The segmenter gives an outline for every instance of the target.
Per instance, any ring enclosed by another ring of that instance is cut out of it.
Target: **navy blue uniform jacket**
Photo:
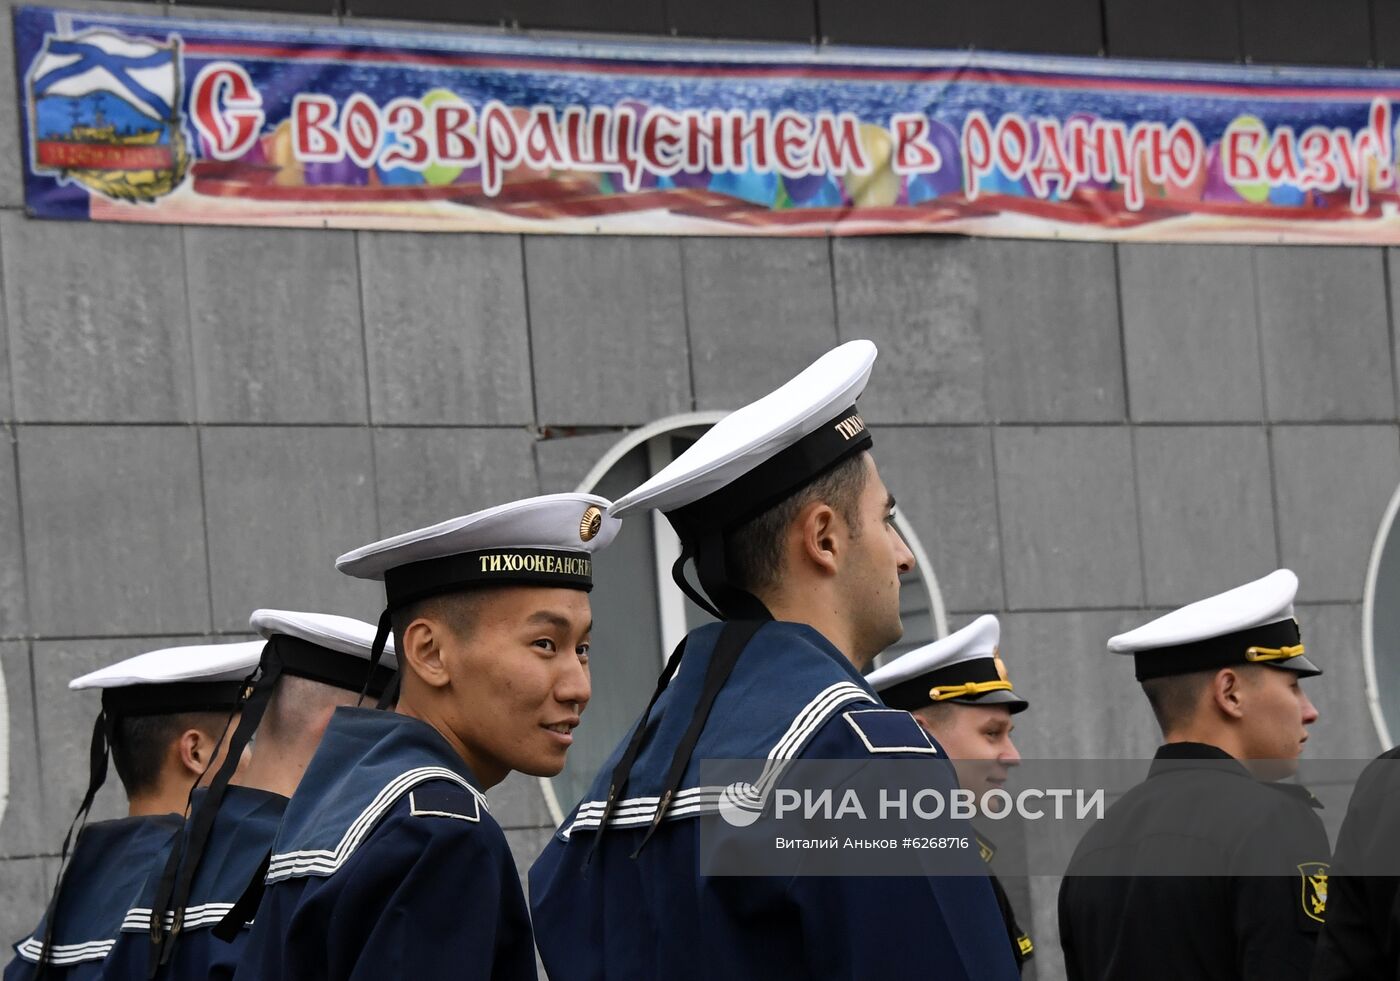
[[[341,707],[336,712],[286,812],[273,849],[266,892],[256,914],[236,977],[241,981],[378,981],[389,978],[438,979],[536,979],[535,960],[527,910],[517,872],[503,832],[486,810],[486,801],[465,763],[433,728],[418,720],[392,712]]]
[[[122,921],[155,861],[162,858],[183,820],[178,814],[113,819],[88,825],[80,833],[67,868],[53,941],[54,950],[44,978],[56,981],[73,981],[99,978],[104,960],[115,945]],[[35,976],[47,925],[42,921],[30,936],[15,946],[16,955],[4,972],[4,981],[27,981]]]
[[[222,802],[192,885],[180,935],[175,940],[176,947],[157,977],[164,979],[216,979],[224,981],[232,977],[248,935],[245,928],[231,944],[213,937],[211,930],[237,901],[272,845],[288,799],[277,794],[246,787],[230,786]],[[150,950],[149,916],[166,860],[164,853],[151,869],[137,902],[127,911],[117,943],[103,967],[103,981],[146,981]],[[197,798],[207,791],[196,791]]]
[[[530,872],[530,886],[537,941],[551,981],[652,981],[656,979],[857,979],[937,976],[944,981],[1014,981],[1019,977],[993,890],[985,874],[945,877],[719,877],[700,874],[698,816],[715,807],[715,795],[700,784],[700,759],[767,759],[776,771],[789,759],[909,759],[929,768],[928,786],[956,786],[951,765],[909,714],[885,708],[848,661],[819,633],[806,625],[770,621],[756,632],[716,700],[667,817],[635,860],[630,857],[651,823],[673,752],[690,720],[721,625],[707,625],[689,634],[684,663],[652,711],[645,744],[598,849],[588,862],[614,766],[628,740],[619,745],[585,798],[559,828]]]

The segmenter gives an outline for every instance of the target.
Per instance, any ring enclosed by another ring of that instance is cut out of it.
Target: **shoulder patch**
[[[1329,864],[1324,862],[1307,862],[1298,866],[1302,881],[1301,885],[1303,914],[1311,920],[1321,923],[1325,922],[1326,909],[1328,892]]]
[[[938,755],[939,751],[927,734],[910,713],[902,710],[883,708],[850,711],[843,713],[845,719],[871,753],[918,753]]]
[[[455,784],[444,782],[431,782],[415,788],[409,792],[410,815],[415,816],[452,818],[472,822],[480,822],[479,802],[474,794]]]

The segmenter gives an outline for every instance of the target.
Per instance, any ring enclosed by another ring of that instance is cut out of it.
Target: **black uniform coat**
[[[1013,906],[1002,884],[996,874],[990,871],[991,862],[996,853],[996,846],[978,832],[977,841],[983,860],[989,865],[989,876],[997,904],[1002,915],[1013,956],[1018,967],[1023,969],[1026,962],[1034,956],[1034,945],[1028,933],[1018,924]]]
[[[1146,780],[1123,796],[1081,840],[1061,887],[1058,905],[1061,937],[1069,981],[1286,981],[1307,978],[1325,909],[1328,841],[1311,796],[1296,786],[1263,783],[1216,746],[1178,742],[1160,747]]]
[[[1339,835],[1330,882],[1326,923],[1320,936],[1313,977],[1317,981],[1391,981],[1400,976],[1400,878],[1392,874],[1368,874],[1377,868],[1393,871],[1400,823],[1400,762],[1400,746],[1385,753],[1361,775]],[[1382,865],[1376,858],[1383,848],[1387,857]]]

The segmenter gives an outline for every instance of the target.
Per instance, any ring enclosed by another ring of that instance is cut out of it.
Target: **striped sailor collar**
[[[390,711],[341,707],[336,710],[318,749],[285,812],[274,846],[268,881],[300,877],[333,875],[397,803],[418,785],[432,781],[444,781],[458,785],[474,797],[483,813],[487,811],[486,798],[470,769],[436,730],[422,721]]]
[[[65,873],[63,901],[52,937],[54,965],[70,965],[104,958],[115,944],[129,898],[136,895],[156,858],[162,854],[182,825],[182,817],[173,814],[112,819],[85,825],[79,837]],[[42,952],[47,923],[41,922],[30,936],[14,946],[18,955],[26,961],[37,962]]]
[[[717,807],[719,789],[702,785],[699,761],[707,759],[765,759],[771,762],[760,781],[777,776],[787,761],[798,758],[821,727],[843,709],[880,704],[873,691],[846,658],[823,635],[807,624],[770,620],[753,636],[711,711],[667,815],[667,819],[694,818]],[[675,748],[687,728],[722,624],[707,624],[688,635],[686,660],[654,707],[648,723],[655,731],[636,759],[625,795],[608,821],[609,830],[648,824],[653,818],[661,784],[665,782]],[[619,746],[601,769],[564,832],[598,826],[607,796],[607,780],[623,748]]]

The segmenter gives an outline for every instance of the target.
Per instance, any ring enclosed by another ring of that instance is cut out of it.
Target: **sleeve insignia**
[[[845,712],[844,717],[870,753],[918,753],[938,755],[939,750],[913,716],[906,711],[893,709],[868,709]]]
[[[480,807],[476,796],[460,786],[444,782],[431,782],[414,788],[409,794],[410,815],[418,817],[435,817],[452,818],[472,822],[480,822]]]
[[[1325,922],[1326,905],[1327,901],[1329,864],[1321,862],[1309,862],[1298,865],[1301,877],[1301,899],[1303,912],[1307,917],[1320,923]]]
[[[980,857],[984,863],[990,863],[996,855],[996,847],[979,835],[975,835]]]

